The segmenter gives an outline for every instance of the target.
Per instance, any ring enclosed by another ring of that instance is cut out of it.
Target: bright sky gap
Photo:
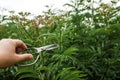
[[[63,4],[70,2],[72,0],[0,0],[0,9],[4,8],[8,10],[12,10],[16,12],[22,12],[20,11],[25,12],[29,12],[33,14],[39,14],[43,12],[41,11],[45,11],[47,8],[46,9],[45,5],[49,5],[54,9],[58,9],[67,10],[67,8],[63,7]],[[103,2],[108,2],[111,0],[103,0]],[[1,12],[0,10],[0,14],[7,14],[5,12]]]

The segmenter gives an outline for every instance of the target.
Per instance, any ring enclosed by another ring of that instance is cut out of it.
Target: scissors
[[[23,65],[21,64],[17,64],[17,66],[30,66],[36,63],[38,60],[40,56],[39,54],[44,51],[47,51],[52,50],[59,47],[59,45],[55,44],[48,45],[40,47],[31,47],[31,46],[27,44],[30,48],[26,49],[26,51],[31,50],[35,50],[36,52],[34,53],[38,55],[37,56],[35,60],[34,61],[34,62],[27,64],[23,64]]]

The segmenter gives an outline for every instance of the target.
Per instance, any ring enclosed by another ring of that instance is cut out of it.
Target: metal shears
[[[52,50],[59,47],[59,45],[55,44],[50,44],[52,45],[48,45],[40,47],[30,47],[25,51],[33,50],[37,51],[35,52],[35,56],[37,53],[37,56],[35,60],[31,63],[27,64],[19,64],[16,66],[30,66],[36,63],[38,60],[40,56],[39,54],[44,51],[47,51]]]

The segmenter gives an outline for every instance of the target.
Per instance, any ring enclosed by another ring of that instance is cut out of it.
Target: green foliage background
[[[59,14],[59,15],[50,9],[48,7],[48,11],[47,11],[43,13],[45,14],[36,16],[32,19],[28,19],[30,13],[26,12],[21,12],[17,14],[14,14],[14,11],[10,11],[11,15],[10,16],[6,15],[0,15],[1,16],[0,27],[0,39],[6,38],[19,39],[23,40],[26,44],[30,44],[37,47],[55,43],[55,44],[59,44],[59,48],[52,51],[47,52],[43,52],[39,60],[35,65],[26,67],[21,67],[15,66],[5,69],[1,69],[0,72],[0,80],[119,80],[120,78],[120,36],[120,6],[116,6],[116,4],[120,1],[118,0],[111,0],[111,4],[108,4],[102,3],[102,0],[100,0],[97,4],[95,0],[73,0],[69,3],[67,3],[63,6],[68,6],[73,9],[69,11],[58,11],[62,14]],[[95,4],[99,5],[96,7],[94,7],[94,3]]]

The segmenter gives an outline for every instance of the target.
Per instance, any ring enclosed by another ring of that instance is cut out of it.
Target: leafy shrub
[[[5,80],[39,80],[119,80],[120,78],[119,76],[120,72],[119,68],[120,64],[120,54],[119,50],[120,44],[120,37],[119,39],[120,31],[120,18],[119,20],[120,14],[119,16],[120,7],[118,6],[114,6],[118,3],[115,1],[111,1],[111,4],[108,4],[102,3],[102,0],[100,0],[97,2],[94,0],[72,0],[71,2],[64,5],[64,6],[68,6],[72,8],[73,9],[69,11],[64,13],[59,14],[59,15],[55,13],[51,9],[46,12],[42,15],[37,16],[31,20],[26,17],[29,17],[30,13],[25,12],[21,12],[17,15],[5,16],[1,22],[0,27],[0,39],[5,38],[15,38],[23,40],[26,44],[30,44],[37,47],[37,46],[41,46],[56,43],[54,44],[59,44],[59,48],[52,51],[47,52],[43,52],[38,61],[35,65],[26,67],[11,67],[7,69],[3,70],[0,71],[0,79]],[[94,7],[94,3],[99,3],[98,7]],[[4,24],[1,23],[5,21],[6,23]]]

